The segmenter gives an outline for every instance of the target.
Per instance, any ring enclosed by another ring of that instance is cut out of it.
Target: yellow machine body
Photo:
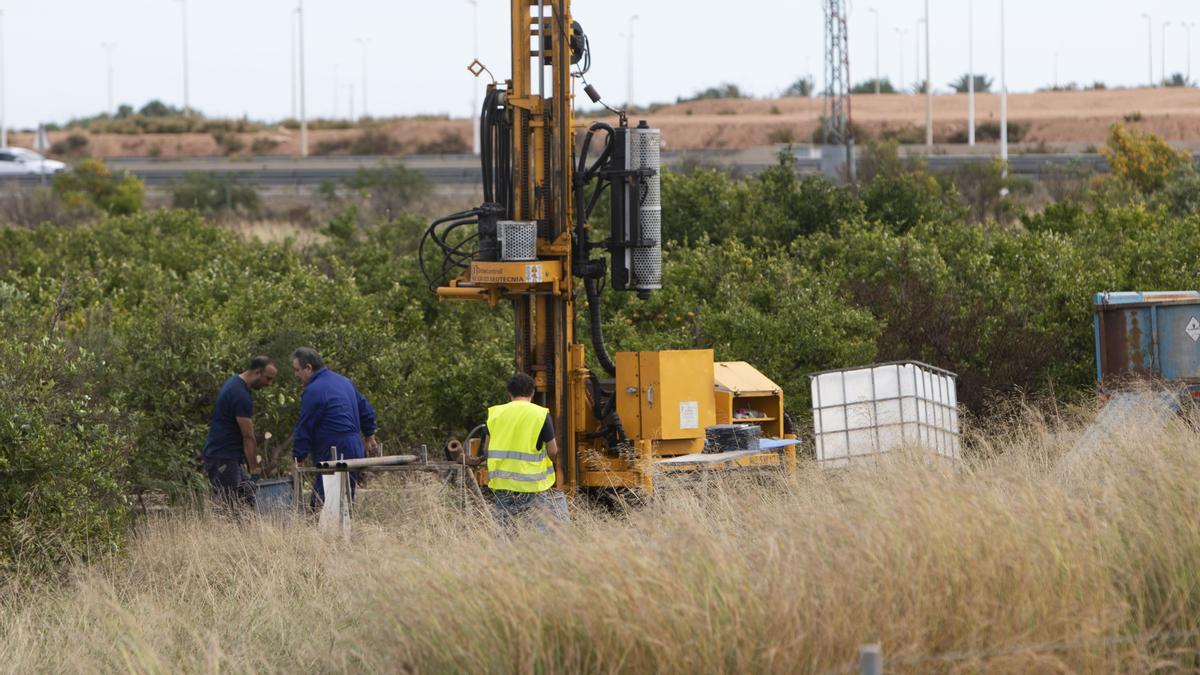
[[[571,0],[511,0],[512,76],[505,84],[505,101],[512,130],[512,199],[510,216],[517,221],[538,221],[537,260],[525,262],[471,262],[468,271],[437,290],[440,299],[512,303],[515,321],[515,368],[534,377],[537,402],[551,410],[561,453],[556,465],[558,486],[570,492],[583,488],[652,489],[657,474],[713,468],[795,466],[795,448],[726,460],[687,461],[704,450],[705,428],[733,418],[735,408],[750,399],[761,400],[767,435],[783,436],[782,392],[750,367],[714,364],[712,350],[618,353],[615,388],[617,411],[629,440],[623,448],[611,448],[595,434],[600,425],[593,412],[584,344],[576,341],[576,297],[580,288],[572,274],[572,231],[575,220],[574,174],[576,122],[574,81],[570,66]]]

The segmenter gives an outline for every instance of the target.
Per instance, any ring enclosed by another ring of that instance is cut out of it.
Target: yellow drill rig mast
[[[711,350],[609,355],[600,326],[601,282],[608,276],[613,290],[636,292],[644,298],[661,286],[661,248],[659,132],[642,123],[631,128],[621,110],[617,127],[600,122],[578,129],[574,118],[575,80],[581,80],[592,102],[603,103],[585,78],[591,59],[587,35],[570,14],[570,0],[511,0],[512,77],[488,87],[480,119],[484,204],[433,222],[421,243],[421,264],[427,280],[441,299],[512,303],[515,326],[515,368],[534,377],[537,401],[550,409],[564,459],[557,464],[558,484],[569,491],[581,488],[652,488],[656,462],[670,460],[657,470],[693,470],[700,464],[793,466],[794,449],[698,459],[705,446],[705,427],[732,422],[736,405],[754,409],[765,432],[780,438],[784,432],[780,389],[745,364],[713,364]],[[575,340],[575,303],[581,292],[588,301],[592,341],[598,361],[611,379],[597,377],[587,368],[584,345]],[[602,244],[593,242],[586,221],[602,196],[611,200],[611,234]],[[611,254],[611,275],[603,258],[592,258],[598,248]],[[477,76],[487,70],[478,61],[471,66]],[[576,132],[585,133],[577,154]],[[430,255],[441,260],[440,267],[429,264]]]

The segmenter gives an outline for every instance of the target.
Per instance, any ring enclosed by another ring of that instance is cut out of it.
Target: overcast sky
[[[740,0],[734,4],[705,0],[575,0],[573,11],[590,36],[595,62],[589,79],[613,103],[625,100],[629,17],[635,13],[635,99],[642,103],[669,100],[721,82],[732,82],[758,97],[776,93],[805,72],[822,79],[823,27],[820,0]],[[139,105],[154,98],[183,103],[180,0],[2,0],[8,124],[22,127],[96,113],[107,106],[105,43],[113,43],[116,101]],[[368,40],[368,111],[375,115],[438,113],[466,116],[471,108],[473,79],[464,68],[474,58],[469,0],[306,0],[308,110],[311,116],[332,116],[335,110],[335,68],[341,85],[337,114],[348,115],[349,84],[356,89],[356,113],[362,109],[360,37]],[[1148,80],[1149,37],[1144,12],[1152,15],[1154,78],[1160,78],[1162,21],[1173,21],[1166,34],[1167,72],[1188,71],[1184,22],[1200,21],[1198,0],[1008,0],[1010,91],[1028,91],[1053,82],[1055,54],[1059,54],[1059,81],[1133,86]],[[290,115],[290,16],[296,0],[189,0],[192,106],[209,114],[278,119]],[[902,53],[906,84],[915,81],[915,25],[923,11],[923,0],[852,0],[850,31],[853,79],[857,82],[875,76],[875,20],[868,7],[879,9],[882,76],[898,81]],[[967,0],[931,0],[932,80],[938,90],[967,69]],[[501,80],[508,74],[509,3],[502,0],[479,0],[480,57]],[[999,0],[975,0],[976,69],[993,76],[999,73]],[[903,45],[894,28],[908,31]]]

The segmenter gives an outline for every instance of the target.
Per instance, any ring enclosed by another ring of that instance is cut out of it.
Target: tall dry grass
[[[430,485],[365,494],[350,544],[325,538],[307,524],[231,523],[207,517],[177,516],[148,522],[125,557],[76,569],[67,583],[37,586],[9,585],[0,610],[0,669],[16,672],[802,672],[850,671],[860,644],[881,642],[889,669],[896,672],[1135,672],[1196,669],[1200,611],[1200,439],[1189,423],[1174,423],[1164,431],[1132,428],[1070,464],[1061,460],[1080,433],[1027,418],[978,446],[990,457],[957,471],[906,457],[843,475],[808,469],[789,481],[709,483],[701,490],[679,490],[623,514],[579,510],[575,524],[549,537],[531,531],[504,538],[480,514],[459,514],[451,496]]]

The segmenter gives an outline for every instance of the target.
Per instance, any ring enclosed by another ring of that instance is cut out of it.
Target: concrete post
[[[861,647],[859,653],[860,671],[861,675],[882,675],[883,671],[883,661],[881,644],[869,644]]]

